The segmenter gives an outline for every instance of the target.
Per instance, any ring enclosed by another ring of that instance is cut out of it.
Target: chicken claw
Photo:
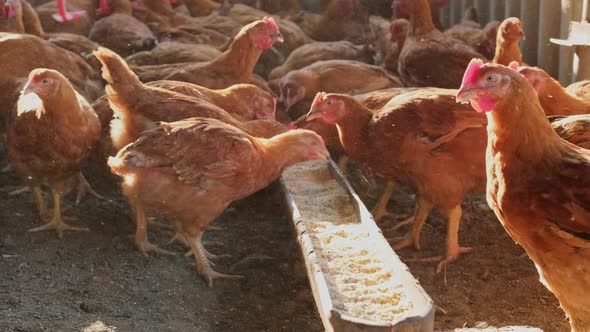
[[[11,196],[18,196],[26,192],[30,191],[30,189],[28,186],[24,186],[9,192],[8,195]]]
[[[202,276],[208,280],[208,283],[209,287],[213,287],[213,280],[216,279],[220,278],[233,279],[245,279],[245,277],[241,275],[235,275],[223,274],[215,271],[211,269],[211,267],[207,264],[204,271],[199,270],[197,265],[197,270]]]
[[[201,240],[202,236],[202,233],[192,238],[185,236],[185,238],[188,238],[192,253],[194,254],[196,262],[196,268],[198,273],[203,277],[208,280],[209,287],[213,287],[213,280],[219,278],[239,279],[243,279],[245,276],[237,275],[231,275],[219,273],[213,270],[210,265],[207,255],[211,255],[204,247]]]
[[[77,193],[76,198],[75,205],[79,205],[80,202],[82,198],[83,197],[87,194],[89,194],[94,197],[100,200],[104,200],[104,197],[97,193],[87,181],[82,173],[79,173],[79,182],[77,188]]]
[[[29,232],[35,232],[48,230],[55,229],[57,233],[59,238],[62,239],[64,231],[89,231],[89,228],[82,228],[71,226],[65,223],[61,214],[61,208],[60,195],[58,191],[52,190],[53,194],[54,204],[54,208],[52,212],[52,217],[50,221],[39,227],[35,228],[29,230]],[[42,215],[46,213],[41,212]]]
[[[174,236],[169,240],[168,245],[172,244],[176,242],[182,245],[189,246],[188,242],[186,240],[182,234],[178,232],[176,232]],[[190,254],[190,251],[189,252]]]
[[[469,247],[459,247],[456,253],[452,254],[448,252],[446,257],[441,256],[437,256],[422,258],[408,259],[404,259],[405,262],[420,263],[427,263],[440,262],[437,266],[436,272],[439,273],[450,263],[458,259],[460,254],[472,252],[473,248]]]
[[[409,262],[436,262],[440,261],[436,270],[439,274],[446,265],[456,260],[461,254],[470,252],[474,249],[470,247],[463,247],[459,246],[458,236],[458,232],[460,220],[462,213],[461,205],[459,205],[447,211],[448,220],[447,233],[446,255],[444,258],[441,256],[435,256],[435,257],[407,260]]]
[[[467,253],[471,252],[474,249],[471,247],[459,247],[457,252],[455,254],[451,254],[447,253],[447,255],[445,259],[441,260],[437,266],[436,273],[440,273],[444,267],[448,264],[456,260],[460,255],[460,254]]]
[[[164,255],[176,255],[175,253],[162,249],[148,241],[147,240],[143,241],[138,241],[136,240],[135,244],[138,250],[142,252],[145,256],[148,256],[148,252],[153,252],[157,254]]]

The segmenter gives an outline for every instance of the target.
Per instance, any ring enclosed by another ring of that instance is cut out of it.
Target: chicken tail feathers
[[[135,73],[133,73],[126,62],[116,53],[106,48],[100,47],[92,53],[102,63],[102,76],[112,88],[115,91],[119,94],[129,91],[130,93],[142,84],[141,82]]]
[[[113,173],[119,176],[123,176],[126,174],[125,169],[127,168],[124,162],[121,158],[110,156],[108,159],[107,164]]]

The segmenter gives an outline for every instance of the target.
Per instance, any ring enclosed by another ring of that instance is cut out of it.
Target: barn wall
[[[568,39],[570,21],[580,21],[582,17],[582,0],[449,0],[449,4],[439,12],[442,24],[448,27],[460,22],[464,11],[471,6],[477,8],[481,25],[484,25],[492,19],[502,20],[508,17],[517,17],[521,19],[526,36],[526,40],[522,41],[523,59],[527,64],[541,67],[559,80],[564,86],[573,82],[577,68],[577,57],[571,48],[556,45],[550,42],[550,38]]]

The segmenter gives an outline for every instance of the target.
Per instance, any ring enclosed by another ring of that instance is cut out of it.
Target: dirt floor
[[[66,234],[61,242],[53,232],[27,233],[27,229],[37,226],[41,222],[33,210],[33,202],[30,192],[14,198],[0,192],[0,331],[86,331],[90,332],[131,331],[322,331],[322,324],[316,312],[298,247],[275,186],[231,206],[215,224],[226,228],[222,231],[206,233],[205,240],[223,242],[223,246],[207,246],[212,253],[230,253],[233,257],[219,261],[214,268],[220,272],[245,275],[246,280],[216,280],[212,289],[192,269],[193,259],[182,255],[186,250],[180,245],[165,245],[173,233],[168,229],[150,228],[151,241],[176,252],[177,256],[146,256],[136,251],[128,236],[133,230],[133,223],[127,218],[125,200],[107,186],[98,186],[97,190],[113,201],[101,201],[88,197],[77,207],[67,213],[81,217],[70,224],[90,227],[90,232]],[[1,185],[18,185],[16,178],[3,174],[0,178]],[[250,260],[254,256],[261,256],[262,260]]]
[[[411,248],[399,250],[398,254],[434,301],[437,306],[435,328],[443,330],[465,327],[510,326],[514,325],[531,326],[539,328],[546,332],[560,332],[569,331],[570,327],[554,296],[539,282],[539,277],[534,265],[523,250],[508,235],[487,205],[484,194],[468,197],[463,205],[463,218],[461,223],[459,239],[461,245],[475,248],[472,252],[461,256],[457,261],[450,264],[445,271],[436,274],[436,263],[425,263],[407,262],[408,259],[444,255],[446,236],[446,220],[434,212],[429,218],[424,228],[421,239],[421,252]],[[405,217],[412,215],[414,204],[414,198],[406,188],[400,192],[396,192],[389,206],[390,211]],[[393,245],[398,238],[404,235],[408,228],[404,227],[395,232],[383,226],[383,232]]]
[[[37,226],[41,222],[34,212],[31,194],[8,196],[6,192],[0,192],[0,331],[242,331],[322,331],[322,324],[316,312],[297,245],[276,185],[230,207],[215,224],[224,227],[223,231],[207,232],[206,240],[224,242],[223,246],[207,246],[213,253],[228,253],[234,257],[217,262],[215,269],[221,272],[243,274],[246,280],[220,280],[211,289],[192,269],[192,258],[183,257],[184,248],[179,245],[164,245],[173,233],[169,230],[151,227],[150,234],[152,241],[179,254],[175,256],[144,256],[136,251],[128,237],[133,232],[133,223],[128,219],[126,204],[112,184],[91,179],[96,188],[109,199],[104,202],[88,197],[66,214],[79,216],[81,220],[70,223],[91,228],[87,233],[68,233],[61,242],[54,233],[26,233],[27,229]],[[569,327],[553,296],[541,285],[532,263],[520,248],[510,239],[480,196],[466,201],[460,237],[462,245],[471,246],[476,249],[448,267],[446,274],[435,274],[435,264],[407,263],[440,309],[436,312],[436,328],[443,330],[462,327],[483,326],[531,325],[549,332],[568,331]],[[400,255],[407,258],[443,254],[446,224],[436,215],[429,219],[422,236],[422,253],[411,249],[399,251]],[[396,213],[410,215],[414,202],[408,193],[397,193],[389,208]],[[16,186],[20,183],[12,174],[0,174],[0,186]],[[386,237],[402,236],[405,230],[395,233],[385,229]],[[249,260],[253,256],[261,256],[264,260]]]

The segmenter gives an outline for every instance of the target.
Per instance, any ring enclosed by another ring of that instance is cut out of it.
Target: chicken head
[[[57,93],[60,89],[61,85],[65,78],[63,75],[56,71],[47,69],[34,69],[29,75],[28,81],[22,92],[22,97],[30,93],[33,93],[45,100],[49,99]]]
[[[468,66],[464,75],[461,87],[457,94],[456,98],[457,102],[465,103],[470,102],[473,108],[479,112],[489,112],[493,110],[498,102],[506,93],[510,88],[512,79],[509,75],[504,75],[499,68],[508,68],[502,65],[484,64],[482,60],[478,59],[473,59]],[[511,64],[510,69],[514,70],[515,66]]]
[[[531,84],[538,94],[544,89],[543,83],[547,80],[551,78],[545,71],[539,68],[535,67],[523,67],[519,69],[518,68],[518,72],[526,78]]]
[[[268,49],[272,47],[276,42],[282,42],[284,41],[283,37],[275,20],[271,17],[265,17],[252,27],[249,32],[249,35],[255,45],[261,49]]]
[[[405,19],[396,19],[391,22],[391,23],[390,27],[391,41],[400,44],[405,40],[410,28],[410,22]]]
[[[324,92],[319,92],[316,96],[312,104],[310,111],[307,116],[307,120],[309,121],[320,118],[325,122],[329,124],[334,124],[338,122],[345,114],[346,110],[346,106],[344,101],[337,95],[333,94],[327,94]]]
[[[330,155],[327,149],[324,141],[321,136],[311,130],[301,129],[294,129],[288,131],[288,132],[275,137],[279,138],[289,146],[297,147],[301,155],[306,160],[328,159]]]
[[[504,39],[515,40],[525,40],[526,38],[519,19],[515,17],[511,17],[504,20],[501,24],[499,28],[500,33]]]
[[[280,100],[285,107],[285,111],[288,112],[291,107],[296,104],[300,101],[304,99],[306,94],[306,89],[304,85],[297,83],[294,79],[300,74],[297,72],[291,72],[285,79],[281,80],[280,85]]]

